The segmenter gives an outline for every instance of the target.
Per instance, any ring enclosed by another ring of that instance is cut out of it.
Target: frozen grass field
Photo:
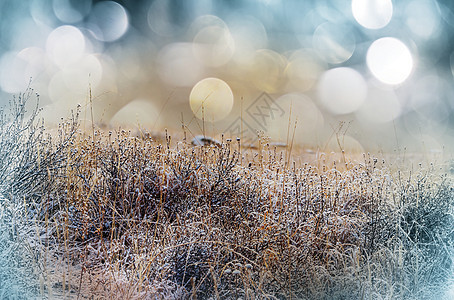
[[[241,147],[241,141],[222,138],[220,145],[194,146],[185,140],[173,140],[168,133],[160,143],[148,135],[137,137],[124,130],[104,131],[94,128],[88,132],[81,130],[77,112],[49,135],[41,124],[37,109],[25,113],[26,102],[35,95],[30,90],[11,101],[11,109],[3,113],[0,125],[1,188],[0,299],[326,299],[448,299],[454,273],[452,261],[454,234],[453,200],[454,194],[450,165],[441,158],[421,155],[391,154],[307,153],[295,147],[290,154],[289,148],[271,146],[266,138],[259,139],[257,149]]]
[[[454,0],[355,0],[341,1],[319,0],[0,0],[0,299],[184,299],[421,300],[454,300]]]

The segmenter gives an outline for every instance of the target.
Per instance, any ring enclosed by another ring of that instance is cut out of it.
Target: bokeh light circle
[[[67,87],[65,80],[65,75],[62,71],[58,71],[60,72],[55,73],[52,77],[48,84],[48,88],[47,92],[50,99],[53,103],[56,103],[60,101],[62,102],[71,100],[73,99],[69,99],[75,96],[74,95],[71,91],[69,87]]]
[[[313,46],[321,58],[328,63],[337,64],[344,62],[351,57],[356,47],[356,43],[355,36],[352,30],[346,26],[340,24],[330,23],[327,22],[322,24],[317,27],[313,35]]]
[[[130,102],[124,106],[114,114],[110,121],[110,125],[115,127],[122,126],[128,126],[135,125],[141,128],[154,129],[154,127],[158,125],[159,119],[159,114],[157,109],[154,104],[152,99],[139,98]]]
[[[30,78],[35,78],[43,76],[47,68],[49,63],[45,50],[39,47],[28,47],[21,50],[17,55],[17,57],[27,62],[27,64],[24,75],[25,80],[29,83]]]
[[[320,78],[318,86],[318,94],[321,104],[329,111],[334,114],[347,114],[356,111],[363,103],[367,95],[367,85],[362,75],[358,72],[350,68],[342,67],[328,70]]]
[[[235,14],[228,17],[228,27],[234,41],[235,47],[235,52],[233,58],[234,61],[239,64],[246,64],[255,57],[255,52],[260,49],[264,49],[268,48],[268,37],[266,29],[261,21],[249,15],[242,14],[240,15]]]
[[[401,106],[397,97],[393,90],[389,89],[387,90],[376,88],[372,88],[368,90],[368,95],[366,100],[360,108],[355,114],[358,118],[358,119],[364,123],[373,123],[380,124],[389,122],[399,117],[401,113]]]
[[[362,26],[369,29],[379,29],[385,27],[390,21],[392,17],[393,11],[393,5],[391,0],[352,0],[351,6],[353,15],[356,21]]]
[[[155,33],[161,36],[171,36],[180,30],[179,26],[174,23],[172,19],[171,13],[172,9],[172,5],[171,1],[167,0],[156,0],[152,2],[152,3],[148,11],[147,18],[150,29]]]
[[[254,86],[258,89],[270,93],[275,93],[282,87],[285,69],[287,65],[287,61],[284,56],[274,51],[266,49],[261,49],[256,51],[254,57],[250,61],[248,65],[249,69],[248,68],[249,79]]]
[[[29,7],[30,15],[36,24],[49,26],[50,27],[54,27],[55,25],[55,16],[54,11],[52,5],[43,5],[43,1],[41,0],[33,0],[29,1],[21,1],[19,2],[26,3],[30,6]],[[14,1],[18,4],[19,1]]]
[[[73,26],[64,25],[57,28],[52,31],[49,35],[47,39],[46,46],[46,50],[49,57],[55,64],[61,68],[63,68],[68,65],[77,62],[83,55],[85,51],[85,40],[84,36],[79,29]]]
[[[4,91],[8,93],[17,93],[23,91],[27,86],[27,79],[25,73],[27,65],[26,61],[20,58],[16,52],[5,52],[0,58],[0,88]]]
[[[430,38],[437,34],[438,27],[440,23],[439,21],[441,17],[437,5],[436,1],[430,0],[414,0],[409,3],[405,8],[406,24],[413,34],[422,38]]]
[[[410,75],[413,69],[413,59],[409,49],[403,42],[395,38],[390,37],[386,37],[374,41],[367,51],[367,65],[372,74],[380,81],[386,84],[395,85],[404,82]]]
[[[208,122],[221,120],[227,116],[232,109],[234,99],[232,91],[229,85],[221,79],[215,78],[205,78],[197,83],[192,90],[189,97],[191,110],[197,118]]]
[[[117,40],[123,36],[127,32],[129,25],[128,15],[123,6],[116,2],[110,1],[103,1],[98,3],[94,6],[89,19],[90,22],[89,27],[94,37],[98,40],[104,42],[112,42]]]
[[[297,50],[290,56],[288,64],[285,70],[285,73],[289,81],[288,84],[288,88],[293,89],[297,91],[307,91],[311,89],[314,85],[319,77],[325,69],[325,64],[318,59],[316,54],[310,51],[306,50]]]
[[[157,57],[157,71],[160,78],[167,84],[171,86],[188,87],[192,86],[204,77],[204,67],[194,56],[192,43],[172,43],[162,48]]]
[[[65,23],[76,23],[82,21],[85,16],[90,12],[92,5],[92,0],[79,0],[75,1],[67,0],[53,0],[53,10],[56,17],[61,21]]]
[[[77,64],[70,65],[66,68],[62,70],[65,83],[66,86],[71,89],[71,93],[85,93],[89,85],[94,89],[98,86],[101,81],[103,72],[102,66],[100,61],[96,56],[91,54],[92,55],[86,55],[79,60]]]
[[[218,16],[212,15],[204,15],[197,17],[191,24],[186,33],[189,38],[193,38],[202,30],[207,27],[211,27],[213,26],[228,29],[228,27],[224,21],[220,18]]]
[[[193,49],[195,57],[202,63],[211,67],[218,67],[227,63],[233,55],[235,47],[233,39],[228,29],[229,28],[218,26],[208,26],[200,30],[193,39]]]

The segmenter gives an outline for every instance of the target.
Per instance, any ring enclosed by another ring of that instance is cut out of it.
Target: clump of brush
[[[44,243],[48,242],[46,222],[50,211],[46,196],[54,187],[53,182],[58,169],[67,162],[66,155],[71,137],[77,127],[76,114],[72,118],[71,129],[65,131],[69,136],[61,136],[57,143],[53,143],[51,136],[46,135],[43,120],[38,118],[39,110],[39,96],[29,87],[25,92],[13,97],[8,106],[0,110],[0,226],[1,230],[0,243],[0,298],[11,299],[33,298],[42,293],[44,287],[43,276],[46,267],[43,258],[45,251]]]
[[[150,139],[137,139],[124,130],[116,132],[96,132],[94,136],[81,134],[76,137],[73,148],[77,162],[70,160],[57,183],[65,193],[51,195],[66,208],[53,220],[61,225],[75,260],[89,273],[92,268],[103,270],[94,277],[128,282],[122,297],[153,292],[153,286],[163,284],[173,293],[190,297],[245,298],[249,299],[265,297],[312,299],[378,297],[386,298],[390,293],[405,299],[432,293],[436,287],[445,285],[450,277],[450,226],[454,225],[451,214],[453,192],[446,178],[440,181],[434,171],[421,169],[417,175],[405,179],[389,172],[385,163],[367,154],[362,162],[350,162],[341,167],[308,164],[288,166],[284,151],[265,145],[245,156],[238,144],[227,140],[218,145],[193,146],[180,142],[173,144],[168,135],[164,144],[156,144]],[[116,293],[116,284],[110,283],[111,295]]]
[[[385,161],[368,154],[355,161],[347,159],[343,152],[343,163],[322,161],[292,163],[299,153],[271,146],[263,136],[257,149],[243,149],[240,142],[223,139],[217,144],[191,145],[184,141],[173,141],[166,131],[162,144],[147,136],[138,138],[126,130],[101,131],[95,128],[89,133],[80,129],[77,112],[69,120],[61,124],[54,135],[45,135],[43,126],[25,122],[23,126],[4,127],[1,154],[9,164],[2,166],[3,191],[11,203],[23,205],[25,225],[19,230],[33,243],[30,252],[42,283],[34,287],[48,297],[114,299],[169,299],[196,298],[237,299],[286,298],[309,299],[421,299],[444,291],[452,279],[453,188],[449,178],[429,166],[412,171],[403,169],[392,172]],[[15,114],[21,118],[20,101]],[[14,213],[7,223],[16,222]],[[18,128],[14,136],[8,128]],[[3,149],[16,154],[12,158]]]

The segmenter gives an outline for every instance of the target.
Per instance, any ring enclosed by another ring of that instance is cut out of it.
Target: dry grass
[[[325,154],[307,162],[288,160],[287,149],[271,147],[264,138],[255,150],[241,148],[238,141],[222,140],[221,146],[194,146],[165,137],[164,143],[156,143],[150,137],[137,138],[127,131],[108,132],[99,130],[89,133],[80,131],[76,115],[58,128],[57,138],[43,135],[32,118],[28,126],[32,135],[18,131],[19,139],[13,139],[3,131],[2,141],[11,147],[18,147],[17,157],[7,165],[3,165],[5,182],[3,192],[8,203],[21,206],[23,227],[6,239],[26,248],[36,266],[36,283],[30,291],[49,298],[110,299],[180,299],[185,298],[246,299],[428,299],[444,293],[452,278],[453,224],[452,208],[453,188],[448,177],[429,164],[410,169],[393,170],[385,160],[366,154],[352,161],[342,154],[335,159]],[[17,218],[3,218],[4,224],[11,225]],[[19,236],[27,236],[27,243],[17,241]],[[293,149],[293,159],[300,157],[297,149]],[[10,266],[15,270],[23,266]]]

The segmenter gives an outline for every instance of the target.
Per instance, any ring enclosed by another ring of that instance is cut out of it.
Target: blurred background
[[[6,105],[13,95],[24,91],[29,84],[39,94],[44,117],[49,126],[58,122],[80,103],[84,109],[89,107],[90,89],[96,122],[103,127],[125,127],[156,131],[166,128],[180,130],[182,121],[187,127],[190,135],[205,134],[213,137],[223,133],[232,136],[239,135],[252,142],[259,132],[275,141],[286,142],[293,138],[295,143],[311,148],[339,150],[339,145],[349,151],[394,151],[404,149],[434,153],[450,153],[454,146],[454,2],[447,0],[351,0],[146,0],[124,1],[60,0],[0,0],[0,78],[1,104]]]

